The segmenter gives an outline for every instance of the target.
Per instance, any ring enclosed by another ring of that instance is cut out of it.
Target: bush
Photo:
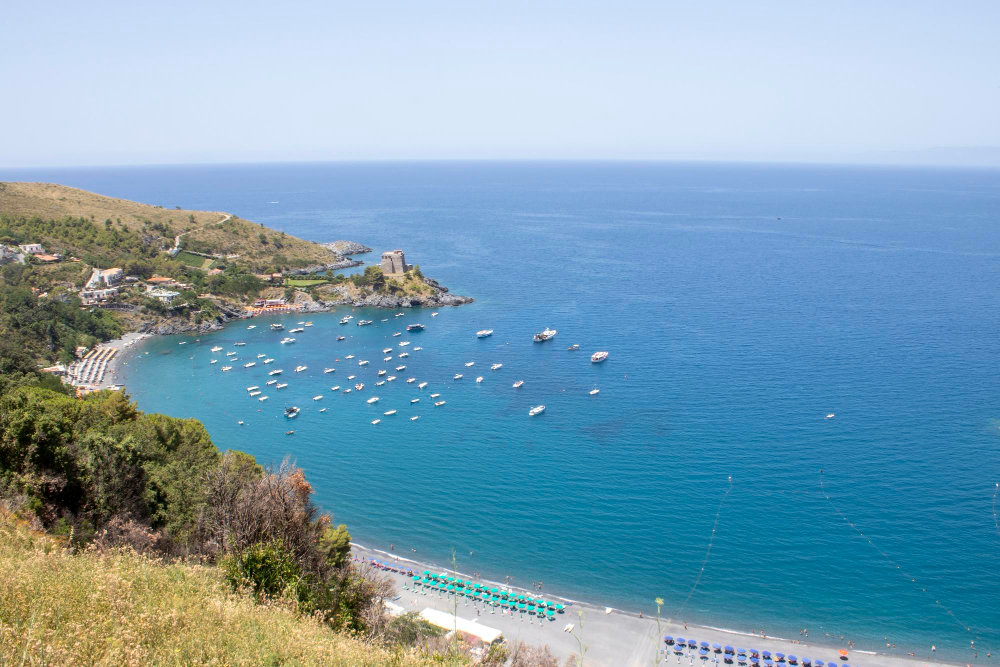
[[[235,591],[245,587],[251,590],[258,601],[282,597],[290,597],[299,601],[302,592],[300,584],[300,572],[291,555],[285,549],[280,539],[266,544],[255,544],[237,554],[228,557],[222,562],[226,578]]]

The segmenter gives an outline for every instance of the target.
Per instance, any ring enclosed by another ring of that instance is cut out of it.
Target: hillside
[[[0,235],[16,243],[41,242],[48,251],[79,257],[102,268],[123,263],[127,260],[150,260],[166,254],[178,242],[182,250],[217,256],[217,264],[238,266],[257,273],[295,270],[310,267],[344,264],[343,256],[321,245],[285,234],[222,212],[169,209],[101,195],[57,184],[16,182],[0,182]],[[192,268],[207,269],[213,266],[213,259],[182,252],[176,261]]]
[[[0,514],[0,664],[57,664],[62,665],[241,664],[251,665],[312,664],[353,666],[376,665],[418,666],[443,663],[442,659],[420,658],[415,650],[396,646],[391,652],[367,641],[338,633],[310,617],[298,614],[288,604],[258,604],[248,595],[232,592],[217,567],[180,563],[166,564],[121,548],[101,554],[91,548],[73,553],[55,539],[33,531],[7,514]]]

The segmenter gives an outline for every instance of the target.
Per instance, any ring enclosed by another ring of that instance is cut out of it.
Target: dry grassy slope
[[[263,271],[274,265],[294,268],[336,262],[338,255],[316,243],[297,238],[221,212],[168,209],[102,195],[57,184],[17,182],[0,182],[0,212],[15,216],[37,217],[57,220],[69,217],[92,218],[97,224],[109,219],[135,229],[144,222],[168,224],[172,230],[183,235],[182,246],[198,252],[240,256],[240,261],[255,271]],[[173,238],[163,239],[163,247],[173,246]],[[267,243],[260,241],[263,233]]]
[[[217,568],[186,564],[165,564],[125,550],[101,555],[90,550],[72,554],[46,535],[35,533],[0,511],[0,664],[103,665],[212,664],[235,665],[269,665],[278,664],[356,666],[396,665],[401,667],[442,663],[404,650],[389,651],[337,633],[280,605],[261,606],[247,596],[232,594]]]

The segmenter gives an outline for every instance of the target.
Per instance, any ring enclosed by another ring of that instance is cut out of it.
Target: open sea
[[[172,208],[223,210],[314,241],[353,239],[377,250],[361,259],[375,263],[383,250],[403,248],[410,262],[475,304],[432,312],[343,310],[328,314],[255,318],[207,336],[153,338],[129,359],[124,382],[141,409],[203,420],[218,447],[243,449],[268,464],[290,457],[307,472],[319,504],[347,524],[357,542],[445,566],[455,556],[459,570],[526,585],[542,580],[546,593],[651,614],[662,596],[665,616],[694,623],[794,638],[806,626],[813,641],[843,635],[860,649],[897,648],[966,663],[1000,650],[1000,528],[996,515],[1000,474],[1000,170],[650,163],[534,163],[371,163],[2,171],[1,180],[47,180]],[[229,374],[210,364],[214,344],[240,353]],[[292,346],[278,344],[297,321],[313,321]],[[548,326],[559,330],[555,340],[535,345],[530,336]],[[281,391],[264,386],[273,368],[283,368]],[[250,384],[266,388],[264,404],[247,396]],[[399,379],[374,388],[381,367]],[[361,393],[331,392],[359,381],[367,385]],[[302,408],[292,423],[281,415],[286,404]],[[605,364],[589,363],[595,350],[611,352]],[[528,418],[528,408],[546,404],[545,414]],[[403,330],[416,321],[427,326],[417,334]],[[488,339],[475,338],[482,327],[496,330]]]

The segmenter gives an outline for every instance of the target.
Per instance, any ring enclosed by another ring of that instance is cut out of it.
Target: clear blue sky
[[[673,1],[413,0],[407,2],[341,1],[57,2],[7,2],[0,20],[0,166],[434,158],[572,158],[868,161],[949,155],[939,147],[1000,147],[1000,0]]]

